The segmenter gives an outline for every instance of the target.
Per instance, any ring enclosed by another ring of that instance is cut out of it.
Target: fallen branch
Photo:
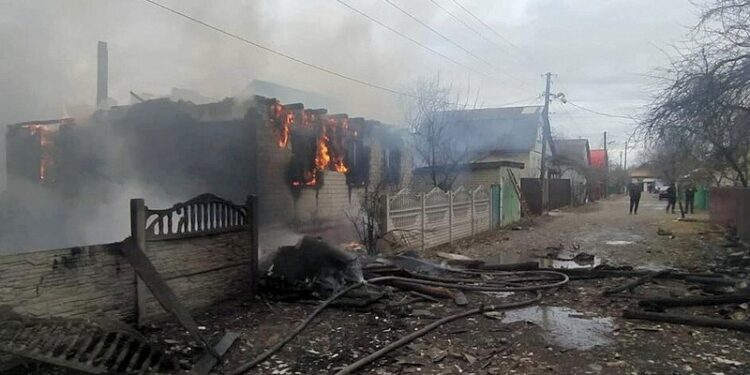
[[[648,312],[632,310],[624,310],[623,317],[627,319],[631,319],[653,321],[687,325],[727,329],[750,332],[750,322],[692,316],[669,314],[653,312]]]
[[[646,283],[652,280],[652,279],[664,276],[670,273],[670,270],[662,270],[657,272],[653,272],[647,275],[642,276],[636,279],[619,286],[607,289],[603,292],[604,296],[618,293],[627,290],[631,290],[638,286]]]
[[[645,307],[659,306],[660,307],[674,307],[697,306],[704,306],[750,302],[750,293],[735,293],[737,294],[732,294],[712,296],[703,296],[680,298],[650,298],[639,301],[639,305]]]
[[[418,338],[445,324],[465,317],[490,311],[505,310],[526,306],[538,302],[541,298],[541,293],[537,291],[536,296],[529,300],[511,303],[495,306],[481,307],[463,312],[440,319],[416,331],[411,333],[371,354],[340,370],[335,374],[340,375],[351,374],[382,357],[394,350],[408,344]]]

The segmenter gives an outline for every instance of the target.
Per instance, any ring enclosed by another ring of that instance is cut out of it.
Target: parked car
[[[659,200],[665,199],[669,198],[668,197],[667,189],[669,189],[669,186],[660,186],[657,190],[657,194],[659,194]]]

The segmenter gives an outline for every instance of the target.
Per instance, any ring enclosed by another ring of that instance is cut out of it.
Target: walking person
[[[675,184],[670,184],[670,185],[667,189],[667,197],[668,203],[666,208],[666,212],[670,214],[670,207],[671,209],[671,213],[674,214],[675,213],[676,195],[676,189]]]
[[[641,185],[633,181],[628,186],[628,191],[630,199],[630,214],[637,214],[639,202],[641,197],[642,189]]]
[[[691,185],[690,185],[686,188],[685,193],[685,200],[686,204],[685,211],[686,213],[693,214],[694,212],[694,200],[696,189]]]

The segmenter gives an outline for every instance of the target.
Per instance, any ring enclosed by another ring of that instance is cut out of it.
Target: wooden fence
[[[385,232],[394,232],[399,236],[406,246],[418,246],[424,249],[446,243],[451,243],[457,239],[468,237],[490,229],[490,197],[488,191],[481,186],[476,189],[469,191],[462,187],[448,193],[436,188],[427,193],[414,193],[405,189],[394,195],[389,194],[386,198],[386,219]]]

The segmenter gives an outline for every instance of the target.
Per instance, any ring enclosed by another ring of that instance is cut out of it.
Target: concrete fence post
[[[142,199],[130,199],[130,216],[131,238],[136,247],[145,254],[146,251],[146,233],[145,235],[146,222],[145,201]],[[148,292],[147,288],[144,282],[136,274],[136,304],[135,308],[136,312],[136,321],[139,326],[144,326],[145,322],[144,320],[146,315],[145,306],[146,297]]]
[[[452,246],[453,242],[453,228],[454,210],[454,206],[453,208],[454,202],[454,195],[452,191],[448,191],[449,201],[448,211],[449,221],[449,242]]]
[[[250,260],[251,282],[250,288],[251,296],[255,296],[257,292],[259,279],[258,261],[258,245],[259,241],[258,220],[258,197],[255,195],[249,195],[246,200],[245,206],[246,208],[246,215],[248,234],[250,237],[250,246],[251,256]]]
[[[421,249],[423,252],[426,248],[425,240],[426,238],[426,198],[425,193],[420,193],[421,209]]]

